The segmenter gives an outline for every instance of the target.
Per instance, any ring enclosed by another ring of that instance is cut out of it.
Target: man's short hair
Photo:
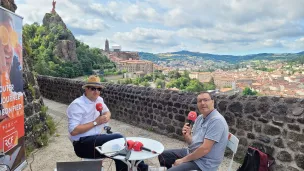
[[[212,101],[213,99],[214,101],[214,97],[213,94],[206,91],[201,91],[203,92],[199,92],[197,96],[203,94],[209,94],[209,95]]]

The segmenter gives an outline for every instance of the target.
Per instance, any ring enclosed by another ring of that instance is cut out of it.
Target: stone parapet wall
[[[248,146],[253,146],[264,150],[276,159],[276,163],[273,170],[284,170],[299,171],[304,169],[304,99],[272,97],[264,96],[259,97],[255,96],[241,96],[235,95],[229,96],[219,95],[215,97],[216,107],[222,115],[226,118],[231,132],[241,140],[235,160],[242,160],[246,151]],[[196,94],[192,93],[188,93],[128,85],[121,85],[105,83],[105,88],[101,94],[112,113],[112,118],[128,123],[162,134],[182,140],[181,129],[185,122],[188,112],[196,109]],[[81,88],[84,82],[67,79],[42,76],[38,76],[37,80],[42,94],[46,98],[63,103],[68,104],[78,97],[82,95],[83,91]]]

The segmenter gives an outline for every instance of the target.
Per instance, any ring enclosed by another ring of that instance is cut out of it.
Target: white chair
[[[231,171],[231,169],[233,161],[234,155],[236,154],[239,142],[239,139],[231,133],[229,133],[228,137],[228,141],[227,146],[233,153],[232,158],[229,165],[228,171]]]

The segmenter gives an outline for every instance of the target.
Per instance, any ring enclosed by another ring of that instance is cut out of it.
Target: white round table
[[[107,142],[101,146],[96,147],[97,150],[102,154],[112,158],[117,159],[122,161],[128,165],[128,170],[137,171],[137,165],[138,165],[140,161],[158,156],[158,155],[164,151],[164,146],[159,142],[158,141],[147,138],[135,137],[126,137],[126,140],[130,140],[137,141],[143,143],[143,147],[147,148],[156,152],[156,154],[154,153],[142,150],[143,151],[137,151],[131,150],[131,154],[128,160],[126,162],[125,157],[126,156],[120,156],[120,155],[112,157],[111,156],[118,151],[124,149],[125,147],[125,139],[123,138],[115,139]]]

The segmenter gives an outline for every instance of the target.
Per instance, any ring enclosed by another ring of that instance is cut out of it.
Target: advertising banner
[[[0,163],[2,167],[4,166],[9,170],[19,170],[18,168],[25,163],[25,159],[24,116],[23,91],[22,62],[23,62],[22,55],[22,22],[23,18],[1,7],[0,8],[0,97],[1,95],[0,102]]]

